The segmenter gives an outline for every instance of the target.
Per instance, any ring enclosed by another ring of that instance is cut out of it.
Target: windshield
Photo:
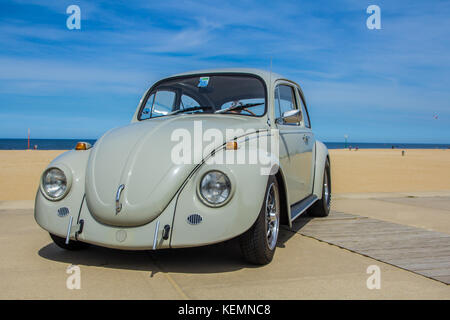
[[[248,116],[261,116],[265,114],[266,106],[266,93],[264,84],[259,78],[247,75],[207,75],[205,76],[191,76],[167,80],[160,83],[147,95],[146,99],[141,108],[138,119],[143,120],[164,116],[187,113],[199,113],[236,114]]]

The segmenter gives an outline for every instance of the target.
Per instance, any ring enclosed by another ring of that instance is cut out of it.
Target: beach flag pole
[[[28,128],[28,151],[30,148],[30,128]]]

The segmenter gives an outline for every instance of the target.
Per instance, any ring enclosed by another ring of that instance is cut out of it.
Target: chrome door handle
[[[116,195],[116,215],[120,212],[122,208],[122,204],[120,202],[120,197],[122,192],[125,187],[125,185],[123,184],[121,184],[118,189]]]

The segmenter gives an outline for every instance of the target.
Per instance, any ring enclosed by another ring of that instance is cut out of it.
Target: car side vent
[[[64,217],[69,214],[69,209],[66,207],[62,207],[57,210],[59,218],[60,217]]]
[[[202,216],[201,216],[198,214],[192,214],[187,217],[187,222],[192,225],[196,225],[201,223],[202,221]]]

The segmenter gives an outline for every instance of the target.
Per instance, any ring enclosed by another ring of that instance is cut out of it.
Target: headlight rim
[[[200,178],[197,184],[197,192],[198,196],[203,204],[207,206],[212,208],[216,208],[221,207],[227,204],[232,198],[234,194],[234,180],[230,175],[225,173],[225,172],[218,169],[212,169],[203,173]],[[207,175],[212,172],[218,172],[222,174],[228,179],[230,186],[230,191],[228,196],[227,199],[222,202],[216,204],[214,203],[209,202],[203,195],[201,191],[201,184],[206,175]]]
[[[39,190],[40,188],[41,193],[47,200],[52,201],[54,202],[59,201],[66,197],[69,192],[71,188],[72,181],[72,177],[69,170],[66,168],[60,165],[54,165],[56,166],[51,166],[45,169],[41,176]],[[57,197],[52,197],[45,192],[44,183],[44,178],[47,173],[53,169],[57,169],[61,171],[64,175],[66,179],[66,188],[65,192],[61,195]]]

